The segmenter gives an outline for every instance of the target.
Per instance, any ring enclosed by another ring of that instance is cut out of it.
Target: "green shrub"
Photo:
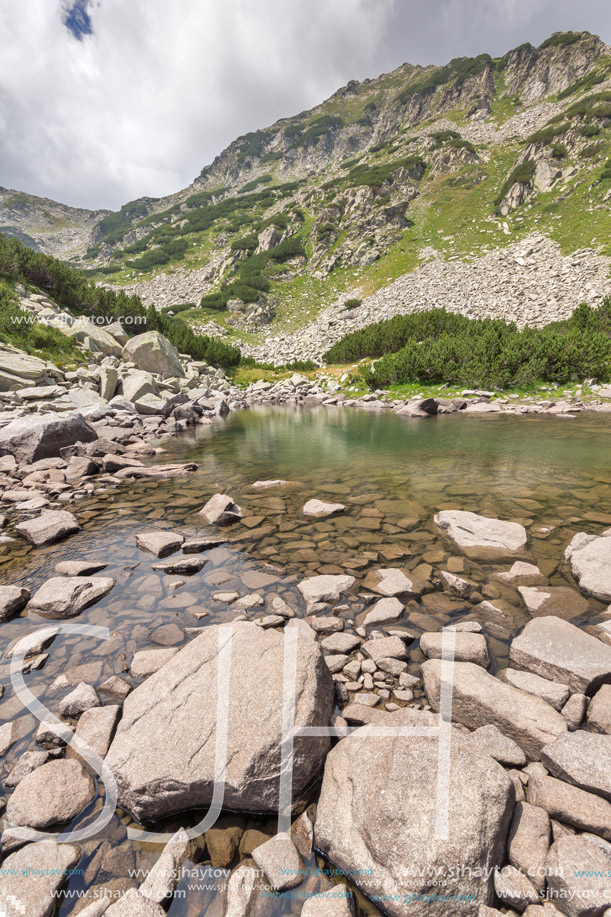
[[[357,298],[350,298],[345,301],[343,308],[346,310],[350,310],[358,307],[362,304],[362,300]]]
[[[391,180],[395,172],[401,168],[405,169],[416,179],[420,179],[426,170],[426,164],[417,154],[383,163],[371,165],[361,164],[350,170],[347,177],[348,184],[354,186],[367,186],[378,189],[384,182]]]
[[[348,335],[329,350],[324,358],[327,363],[352,362],[365,357],[382,358],[362,371],[365,382],[374,388],[411,382],[425,382],[502,388],[542,381],[565,383],[575,376],[581,379],[593,376],[605,382],[611,377],[611,296],[598,310],[582,304],[569,319],[540,329],[526,328],[519,332],[515,325],[497,319],[474,320],[441,309],[392,318]]]
[[[545,127],[533,133],[525,140],[525,144],[538,143],[548,144],[552,143],[557,136],[567,132],[570,128],[570,124],[566,121],[561,123],[551,123]]]
[[[605,181],[607,180],[611,180],[611,159],[608,159],[601,173],[601,179]]]
[[[448,65],[436,68],[432,71],[427,71],[406,87],[398,96],[398,101],[402,104],[408,104],[415,95],[434,92],[438,87],[447,83],[452,80],[463,81],[473,76],[477,76],[486,69],[495,67],[495,63],[488,54],[483,54],[473,58],[454,58]]]
[[[149,204],[158,199],[149,199],[130,202],[121,207],[120,211],[106,214],[97,225],[95,232],[97,238],[111,245],[122,240],[127,233],[132,229],[135,222],[147,216]]]
[[[607,78],[608,74],[593,71],[578,80],[556,95],[558,100],[562,100],[580,91],[590,89],[604,81]]]
[[[552,156],[557,159],[561,159],[568,158],[568,149],[564,144],[560,143],[556,143],[552,145],[551,150]]]
[[[600,133],[600,126],[595,124],[590,123],[586,123],[579,127],[579,133],[584,137],[588,138],[596,136]]]
[[[265,184],[269,183],[273,181],[273,176],[268,173],[263,175],[248,182],[241,187],[238,192],[240,194],[247,193],[253,191],[261,184]]]
[[[41,288],[64,309],[76,314],[123,321],[126,333],[157,330],[165,336],[181,351],[189,354],[194,358],[229,366],[238,365],[240,354],[238,349],[221,341],[202,335],[197,335],[183,322],[156,311],[152,306],[145,308],[138,296],[97,286],[81,272],[52,257],[25,247],[15,239],[8,238],[0,234],[0,279],[32,285]],[[136,317],[143,320],[141,324],[135,325],[132,320]],[[40,326],[41,331],[47,330]]]
[[[5,279],[0,278],[0,341],[23,350],[32,355],[57,362],[78,361],[82,360],[82,352],[77,349],[73,340],[57,329],[37,323],[31,323],[32,314],[20,308],[13,286]]]
[[[558,47],[565,48],[577,42],[583,37],[583,33],[568,31],[566,32],[557,32],[553,34],[540,45],[541,50],[551,47]]]

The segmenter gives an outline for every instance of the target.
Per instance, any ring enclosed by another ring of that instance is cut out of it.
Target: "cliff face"
[[[443,259],[476,258],[535,233],[551,238],[565,253],[588,247],[599,249],[611,236],[609,209],[611,167],[606,166],[611,135],[611,48],[589,33],[557,33],[537,48],[526,44],[500,57],[457,58],[444,66],[417,67],[407,64],[374,80],[352,81],[314,109],[238,138],[184,190],[167,198],[143,198],[124,205],[118,213],[78,210],[16,192],[0,191],[0,225],[30,244],[89,269],[97,281],[124,287],[160,307],[203,302],[203,308],[185,312],[185,317],[215,334],[254,333],[254,342],[307,325],[321,308],[339,298],[363,298],[434,257]]]

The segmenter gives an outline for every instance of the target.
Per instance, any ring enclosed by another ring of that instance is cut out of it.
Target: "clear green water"
[[[563,559],[564,547],[576,531],[600,532],[611,525],[611,416],[587,414],[571,419],[549,416],[440,417],[428,420],[406,420],[386,412],[343,409],[276,409],[246,411],[163,443],[163,461],[197,461],[200,469],[188,477],[123,484],[76,505],[83,527],[81,534],[38,552],[22,546],[1,549],[3,582],[22,582],[34,589],[49,576],[58,560],[92,558],[108,562],[104,574],[116,578],[114,591],[75,620],[109,627],[112,636],[108,644],[77,636],[55,640],[44,667],[25,677],[30,688],[53,710],[66,691],[49,688],[55,676],[76,665],[94,664],[86,679],[98,684],[113,673],[126,674],[134,651],[158,645],[157,628],[172,623],[181,630],[234,619],[235,612],[213,598],[217,591],[282,595],[304,614],[305,609],[295,586],[304,575],[349,572],[359,579],[378,567],[399,566],[427,575],[432,583],[458,553],[436,530],[432,516],[441,508],[463,509],[523,523],[530,531],[530,555],[554,585],[574,585]],[[477,584],[481,595],[502,607],[502,618],[445,598],[438,586],[423,602],[411,604],[399,624],[417,635],[466,616],[485,624],[495,668],[506,666],[508,640],[529,618],[516,591],[493,583],[489,577],[509,564],[466,561],[465,574]],[[137,549],[135,533],[157,527],[170,528],[188,536],[214,533],[197,512],[217,490],[231,495],[243,509],[244,523],[225,531],[228,543],[207,553],[208,563],[193,578],[170,576],[151,570],[156,558]],[[98,841],[89,844],[81,865],[86,875],[70,879],[69,890],[93,884],[124,882],[130,869],[147,867],[159,851],[126,841],[125,828],[130,818],[120,812],[104,834],[110,851],[105,861]],[[223,913],[222,894],[192,890],[170,907],[172,917]],[[307,520],[300,509],[311,496],[346,504],[346,514],[324,521]],[[48,622],[26,615],[1,625],[2,650],[11,642]],[[32,717],[22,722],[23,736],[5,758],[5,770],[32,744],[37,724]],[[23,713],[9,686],[0,706],[1,721],[18,718]],[[604,605],[592,600],[578,622],[587,627],[598,620]],[[267,491],[253,491],[253,481],[285,478],[292,485]],[[292,914],[292,902],[269,903],[268,914]],[[420,655],[417,642],[410,651],[411,671],[417,672]],[[57,912],[63,916],[73,912],[73,901],[66,900]],[[93,819],[98,802],[76,824]],[[166,827],[173,828],[190,820],[173,819]],[[273,834],[273,822],[255,822]],[[7,664],[2,665],[2,682],[8,686]],[[363,913],[377,913],[363,903]]]

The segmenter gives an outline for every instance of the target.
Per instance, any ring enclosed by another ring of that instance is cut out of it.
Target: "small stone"
[[[302,882],[305,876],[303,861],[289,835],[285,833],[280,833],[255,849],[252,855],[256,864],[265,874],[270,884],[274,890],[282,892],[297,886]]]
[[[345,511],[345,505],[338,503],[326,503],[317,499],[311,499],[303,506],[302,511],[305,516],[324,517],[337,515]]]
[[[100,706],[100,701],[93,686],[85,683],[81,683],[72,691],[61,700],[59,704],[59,711],[62,716],[77,718],[86,710]]]
[[[42,616],[53,618],[68,618],[78,615],[84,609],[98,601],[109,593],[115,585],[115,580],[107,577],[61,577],[50,578],[35,592],[30,601],[28,609]]]
[[[340,597],[351,589],[355,582],[355,577],[348,575],[322,575],[307,578],[298,584],[298,589],[307,603],[309,605],[319,602],[331,602],[339,600]]]
[[[153,564],[152,569],[168,574],[189,575],[193,575],[201,570],[207,562],[207,558],[187,555],[174,561]]]
[[[453,658],[459,662],[471,662],[488,669],[490,663],[486,638],[483,634],[478,634],[457,632],[454,637]],[[448,646],[449,642],[447,637],[444,641],[444,633],[424,633],[420,640],[420,648],[427,658],[441,659],[444,646]]]
[[[513,866],[508,866],[494,872],[494,885],[497,896],[504,904],[523,910],[528,905],[539,904],[540,899],[537,890],[527,876]]]
[[[111,676],[100,685],[98,690],[102,693],[106,694],[111,697],[115,697],[124,700],[128,695],[132,689],[131,685],[119,676]]]
[[[361,639],[356,635],[344,632],[334,633],[324,639],[321,644],[322,648],[326,651],[333,654],[347,654],[351,652],[361,645]]]
[[[75,733],[76,737],[89,746],[99,757],[104,758],[108,751],[121,711],[121,707],[117,705],[107,705],[87,709],[81,714]]]
[[[477,728],[466,738],[467,742],[486,752],[502,764],[509,767],[524,767],[527,762],[526,756],[518,744],[506,736],[495,725],[488,725]]]
[[[557,710],[561,710],[570,696],[570,689],[564,684],[546,679],[528,672],[524,672],[507,667],[504,671],[505,680],[509,683],[520,689],[543,699]]]
[[[555,741],[544,748],[541,755],[542,762],[553,776],[572,784],[586,791],[591,792],[611,801],[611,737],[580,730],[559,736]]]
[[[79,531],[80,527],[75,517],[69,512],[62,510],[49,510],[43,512],[38,517],[19,524],[15,527],[16,531],[36,547],[44,546],[63,539]]]
[[[13,585],[4,585],[0,587],[0,622],[6,621],[18,613],[26,604],[30,597],[30,590],[24,587]]]
[[[62,561],[55,565],[54,571],[61,576],[91,576],[99,572],[107,567],[107,562],[85,561]]]
[[[204,517],[209,524],[224,525],[228,525],[236,522],[240,520],[242,516],[242,512],[239,506],[228,496],[220,493],[213,496],[200,511],[200,515]]]
[[[572,694],[568,701],[563,707],[561,712],[567,721],[568,731],[575,731],[581,726],[588,707],[588,698],[583,694]]]
[[[405,609],[404,605],[395,597],[380,598],[367,612],[362,623],[364,627],[384,624],[397,620],[403,613]]]
[[[587,713],[587,729],[592,732],[611,735],[611,685],[603,685],[595,695],[590,703]]]

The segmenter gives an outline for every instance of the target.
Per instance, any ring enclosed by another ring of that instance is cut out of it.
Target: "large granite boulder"
[[[583,591],[605,602],[611,601],[611,529],[608,534],[601,536],[596,536],[581,532],[575,536],[565,550],[565,559],[570,562],[571,571]]]
[[[521,524],[489,518],[471,512],[450,510],[444,510],[435,515],[434,520],[436,524],[450,539],[467,553],[478,554],[489,554],[493,556],[503,556],[510,555],[523,551],[527,543],[527,532]]]
[[[527,623],[523,631],[513,641],[510,648],[510,659],[513,665],[548,679],[566,684],[575,693],[591,694],[603,683],[611,682],[611,647],[572,624],[555,616],[536,618]]]
[[[38,843],[28,844],[10,855],[3,861],[0,882],[0,913],[4,912],[7,917],[48,917],[55,912],[58,899],[58,890],[65,882],[69,869],[77,863],[82,853],[77,846],[69,844],[58,844],[51,840],[44,840]]]
[[[435,837],[436,805],[438,798],[439,740],[435,737],[372,737],[370,725],[341,740],[328,756],[315,824],[315,845],[367,895],[377,901],[391,917],[449,917],[453,915],[473,916],[479,904],[491,904],[493,893],[489,877],[495,866],[503,864],[505,844],[514,806],[514,786],[502,766],[487,755],[467,745],[456,730],[452,735],[449,780],[447,836]],[[452,871],[458,863],[470,867],[464,876]],[[439,894],[439,876],[443,876],[443,895]]]
[[[158,388],[151,373],[140,370],[136,370],[131,372],[122,379],[122,394],[129,402],[135,402],[140,398],[148,394],[158,395]]]
[[[156,331],[150,331],[134,336],[125,344],[122,354],[124,360],[135,363],[138,369],[157,374],[164,374],[176,377],[184,377],[185,373],[181,363],[178,350],[162,335]]]
[[[44,458],[60,456],[60,450],[77,442],[86,443],[98,439],[98,433],[79,413],[60,416],[49,414],[23,417],[13,421],[0,430],[0,455],[13,455],[19,463],[32,463]]]
[[[0,391],[12,391],[21,389],[25,387],[43,383],[52,378],[61,378],[61,374],[56,366],[34,356],[21,352],[17,352],[0,349]]]
[[[179,652],[125,700],[123,716],[106,759],[118,782],[119,803],[139,819],[150,820],[188,809],[209,806],[214,784],[217,719],[217,676],[220,636],[226,641],[226,632],[213,625]],[[279,794],[280,749],[282,738],[284,654],[286,640],[282,633],[263,629],[252,623],[240,622],[232,626],[231,664],[226,777],[224,808],[244,812],[276,812]],[[319,644],[299,637],[295,679],[296,726],[327,726],[334,707],[334,685]],[[319,778],[329,745],[327,737],[296,738],[293,776],[293,802],[296,807],[306,802],[311,785]]]
[[[83,316],[78,316],[71,326],[66,325],[60,326],[66,335],[80,342],[88,349],[93,352],[100,352],[110,356],[120,357],[122,352],[122,346],[104,327],[93,322]]]
[[[495,725],[507,736],[515,741],[531,759],[538,759],[543,748],[567,730],[566,721],[562,715],[542,699],[524,692],[486,672],[480,665],[467,662],[455,662],[453,666],[452,691],[452,720],[473,729],[490,724]],[[440,707],[442,660],[429,658],[421,667],[425,691],[429,702],[437,712]]]

